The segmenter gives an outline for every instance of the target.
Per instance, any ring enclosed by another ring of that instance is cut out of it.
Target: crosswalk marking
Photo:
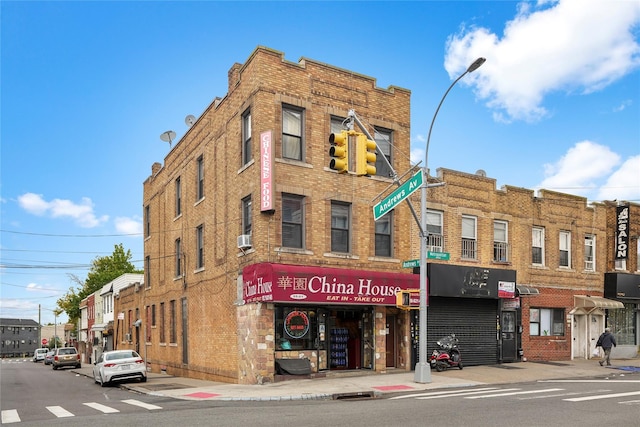
[[[2,424],[7,424],[11,423],[20,422],[21,420],[18,414],[17,410],[13,409],[11,410],[3,410],[1,414],[1,420]]]
[[[87,402],[89,403],[84,403],[82,404],[92,408],[93,408],[104,413],[115,413],[120,412],[119,410],[94,402]]]
[[[629,396],[640,395],[640,391],[633,391],[635,392],[615,393],[606,395],[592,396],[581,397],[579,398],[564,399],[562,400],[573,402],[579,402],[593,400],[605,399],[609,398],[624,397]]]
[[[150,404],[133,399],[127,399],[129,400],[124,400],[121,402],[136,406],[144,408],[150,410],[162,409],[162,407],[151,404]]]
[[[393,400],[413,398],[417,398],[429,396],[443,395],[444,396],[453,395],[457,395],[460,393],[466,393],[486,391],[496,390],[496,387],[490,387],[484,388],[475,389],[468,391],[461,391],[460,389],[444,391],[437,391],[425,393],[414,394],[406,395],[392,397],[388,400]]]
[[[75,415],[74,414],[66,410],[60,406],[47,406],[46,409],[48,410],[57,417],[59,418],[68,417],[72,417]]]
[[[435,395],[420,397],[417,398],[417,400],[426,400],[442,398],[449,397],[465,397],[473,395],[482,393],[486,393],[488,391],[477,390],[472,391],[460,391],[454,394],[442,395]],[[516,388],[514,389],[504,389],[500,391],[510,391],[521,390]]]
[[[561,391],[564,389],[556,388],[552,388],[550,389],[537,390],[523,391],[515,391],[507,393],[499,393],[484,395],[476,396],[472,396],[464,397],[467,399],[477,399],[486,398],[499,397],[516,395],[531,394],[543,393],[548,392]]]

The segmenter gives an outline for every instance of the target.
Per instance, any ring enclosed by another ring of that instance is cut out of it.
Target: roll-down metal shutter
[[[429,356],[435,347],[438,339],[454,332],[459,340],[459,346],[462,356],[464,366],[484,365],[498,364],[497,326],[497,313],[498,301],[489,299],[456,298],[430,297],[427,315],[427,348]]]

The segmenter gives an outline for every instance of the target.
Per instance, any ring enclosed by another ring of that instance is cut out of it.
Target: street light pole
[[[427,242],[428,238],[427,223],[427,201],[428,175],[428,153],[432,129],[438,113],[446,97],[455,84],[467,74],[476,70],[487,60],[481,57],[472,63],[449,87],[441,99],[433,117],[430,126],[425,151],[425,162],[422,169],[423,173],[423,183],[421,187],[421,230],[420,265],[420,295],[419,318],[419,360],[415,368],[415,376],[414,381],[418,383],[431,383],[431,375],[430,366],[427,353]]]

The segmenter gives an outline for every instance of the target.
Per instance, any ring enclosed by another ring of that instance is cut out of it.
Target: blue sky
[[[175,130],[178,139],[186,132],[185,116],[199,116],[214,99],[227,93],[227,72],[235,62],[243,63],[259,44],[282,52],[290,62],[305,57],[373,77],[380,87],[398,86],[411,90],[411,153],[396,153],[424,162],[427,133],[436,108],[447,87],[480,55],[488,60],[479,70],[464,77],[449,93],[437,117],[431,136],[428,166],[432,172],[441,167],[472,173],[482,168],[498,184],[536,189],[543,188],[584,196],[591,200],[627,200],[640,202],[640,3],[630,0],[565,0],[549,1],[272,2],[213,1],[63,2],[1,1],[1,275],[0,316],[38,319],[39,304],[43,323],[52,322],[56,300],[75,284],[68,274],[84,279],[93,258],[110,254],[119,242],[132,252],[134,263],[142,269],[142,186],[154,162],[162,162],[170,147],[159,138],[165,130]]]

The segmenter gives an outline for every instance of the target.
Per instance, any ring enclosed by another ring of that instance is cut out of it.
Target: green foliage
[[[130,250],[125,251],[122,244],[115,245],[113,254],[109,256],[97,257],[92,261],[92,266],[84,282],[76,276],[70,275],[70,279],[80,286],[76,289],[72,286],[67,293],[57,301],[58,306],[62,311],[66,312],[69,318],[69,322],[76,324],[80,316],[80,302],[85,298],[100,289],[105,285],[125,273],[133,273],[142,274],[143,270],[137,270],[131,262],[132,255]]]

